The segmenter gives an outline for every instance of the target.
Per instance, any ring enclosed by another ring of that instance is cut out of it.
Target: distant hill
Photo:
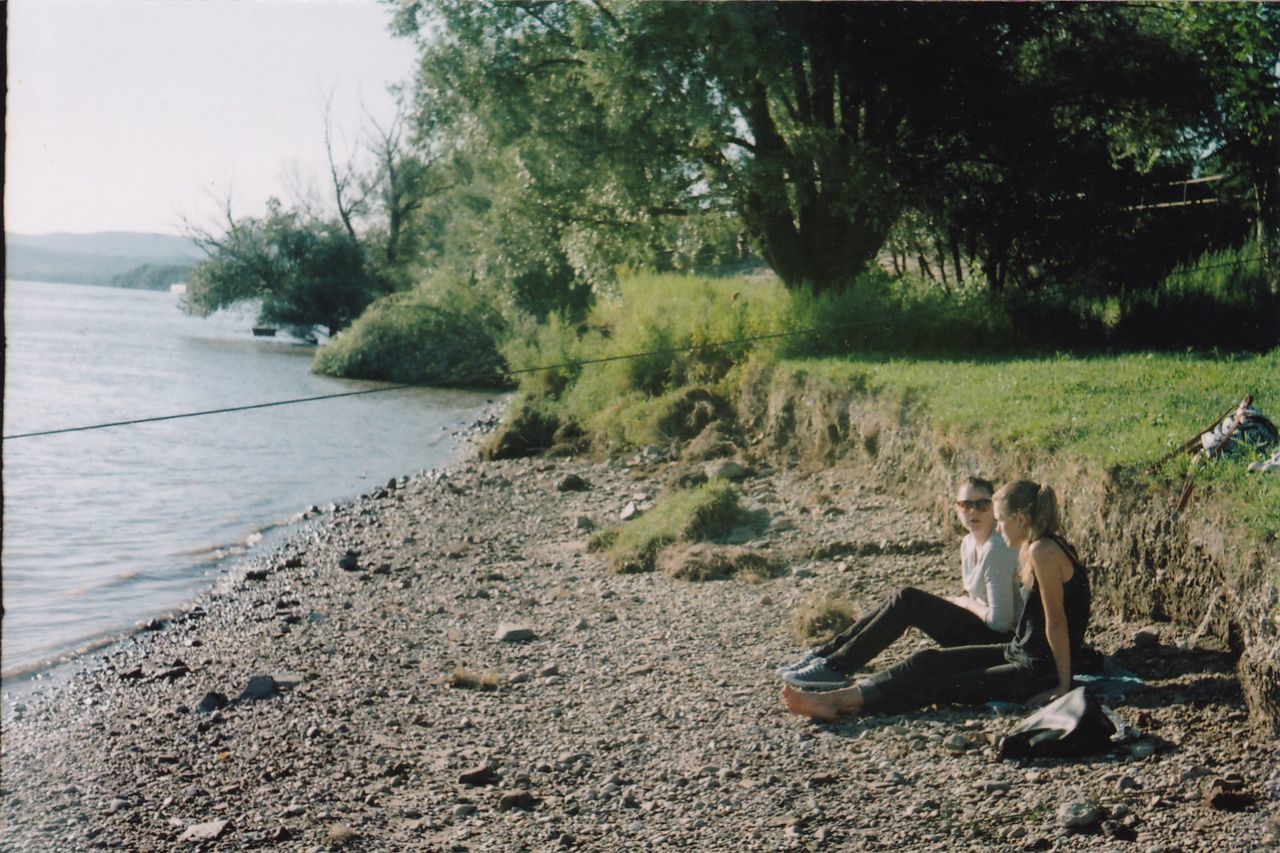
[[[102,232],[86,234],[59,233],[40,235],[28,235],[5,232],[5,278],[39,281],[121,286],[121,281],[138,281],[137,270],[142,267],[190,267],[203,258],[203,253],[191,239],[169,235],[132,232]]]

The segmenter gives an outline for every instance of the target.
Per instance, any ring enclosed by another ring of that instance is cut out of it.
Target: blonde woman
[[[994,496],[996,525],[1009,547],[1018,551],[1019,578],[1025,603],[1012,640],[1008,643],[925,650],[849,688],[820,692],[805,692],[788,685],[781,691],[784,704],[791,712],[823,721],[855,713],[893,713],[940,703],[977,704],[994,700],[1042,704],[1070,691],[1074,663],[1079,660],[1090,612],[1091,598],[1088,573],[1073,549],[1061,536],[1058,503],[1053,489],[1024,479],[1002,487]]]

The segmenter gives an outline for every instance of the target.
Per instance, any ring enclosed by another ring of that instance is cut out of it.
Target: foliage
[[[386,287],[370,270],[361,247],[337,222],[314,218],[295,210],[285,210],[278,200],[272,199],[266,217],[231,219],[223,236],[203,235],[197,238],[209,257],[194,267],[189,275],[185,309],[203,317],[223,307],[258,301],[260,323],[308,328],[321,324],[332,334],[347,327]]]
[[[1244,4],[1190,4],[1178,11],[1178,21],[1191,38],[1216,96],[1207,131],[1208,145],[1212,150],[1210,161],[1242,185],[1251,202],[1255,226],[1254,239],[1275,251],[1280,235],[1280,7],[1273,3]]]
[[[416,94],[419,125],[445,133],[483,191],[482,218],[539,239],[508,243],[516,253],[484,251],[492,264],[524,266],[520,253],[550,253],[556,263],[533,264],[599,286],[619,263],[655,268],[710,250],[725,257],[733,233],[742,229],[785,282],[822,291],[848,283],[877,253],[903,212],[924,212],[947,255],[978,257],[991,285],[1088,275],[1112,281],[1136,265],[1153,282],[1186,242],[1152,240],[1169,221],[1137,210],[1144,191],[1193,175],[1215,97],[1230,80],[1205,67],[1205,59],[1231,64],[1226,33],[1185,27],[1183,7],[990,5],[927,7],[874,4],[517,3],[407,0],[397,6],[398,31],[419,37],[421,59]],[[1269,12],[1254,30],[1273,31]],[[1246,95],[1255,101],[1267,93],[1255,86]],[[1256,56],[1268,45],[1258,34]]]
[[[664,547],[674,543],[713,539],[727,534],[737,523],[741,514],[737,487],[725,481],[714,481],[690,490],[679,490],[664,496],[652,509],[633,520],[599,533],[596,540],[616,570],[625,572],[652,571],[657,553]]]
[[[171,284],[184,282],[191,270],[191,264],[144,264],[111,277],[110,286],[133,289],[154,290],[167,290]]]
[[[795,336],[783,346],[788,354],[818,356],[856,352],[916,356],[1051,354],[1058,351],[1125,351],[1150,348],[1168,350],[1219,348],[1257,352],[1280,346],[1280,278],[1264,264],[1259,246],[1250,245],[1209,253],[1188,264],[1176,267],[1157,286],[1117,294],[1082,287],[1046,286],[1035,292],[992,293],[982,282],[973,280],[945,291],[915,275],[891,278],[880,270],[862,275],[845,291],[817,293],[802,287],[792,296],[788,326],[797,329],[822,329],[820,334]]]
[[[534,370],[522,375],[522,388],[530,394],[552,398],[560,418],[628,443],[647,444],[663,439],[658,428],[669,408],[688,385],[713,386],[753,349],[770,346],[766,336],[779,333],[788,295],[778,281],[648,274],[623,277],[615,293],[597,300],[583,323],[576,324],[554,317],[530,336],[513,336],[504,351],[513,370],[562,365],[553,370]],[[618,358],[640,353],[640,358]]]
[[[372,304],[342,336],[332,341],[318,353],[312,370],[320,374],[438,385],[498,385],[506,382],[497,342],[506,332],[505,323],[497,310],[455,281],[436,276],[413,291],[385,296]]]

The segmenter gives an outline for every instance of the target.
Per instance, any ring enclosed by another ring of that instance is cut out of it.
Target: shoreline
[[[1110,705],[1154,745],[1156,754],[1020,764],[995,762],[993,741],[1015,721],[979,708],[944,709],[815,725],[782,712],[773,667],[797,653],[787,625],[797,602],[833,589],[867,604],[904,583],[947,594],[958,588],[957,535],[879,487],[856,464],[809,473],[755,463],[743,501],[771,521],[747,546],[779,556],[791,571],[762,583],[679,581],[661,574],[616,575],[586,549],[587,527],[616,523],[626,503],[656,497],[678,466],[646,453],[610,461],[581,458],[481,462],[472,452],[452,464],[347,502],[158,631],[142,633],[5,724],[0,849],[170,848],[186,837],[224,850],[245,847],[387,849],[771,849],[813,845],[875,849],[1025,849],[1040,842],[1076,850],[1135,837],[1144,849],[1220,849],[1271,844],[1280,780],[1267,739],[1252,740],[1226,650],[1180,646],[1173,626],[1157,626],[1160,643],[1138,650],[1130,626],[1101,613],[1090,640],[1148,680],[1146,689]],[[1058,825],[1057,810],[1081,797],[1099,802],[1110,824],[1079,834]],[[1254,805],[1235,813],[1205,803],[1205,781],[1237,778]],[[495,639],[503,623],[520,623],[534,636],[518,643]],[[923,642],[902,641],[876,664],[891,662]],[[569,473],[590,484],[584,492],[558,489]]]
[[[253,570],[252,565],[269,560],[273,551],[288,545],[289,541],[305,534],[309,526],[323,523],[325,516],[343,504],[330,499],[324,507],[314,504],[287,517],[269,521],[253,528],[244,540],[197,547],[193,552],[208,552],[217,556],[191,565],[191,570],[200,569],[197,581],[193,582],[191,593],[180,601],[152,610],[127,627],[108,628],[37,658],[17,664],[0,674],[0,721],[8,721],[13,703],[24,701],[31,690],[48,686],[38,682],[62,683],[82,670],[101,666],[100,657],[149,630],[149,626],[181,618],[185,612],[199,605],[206,597],[240,581],[244,572]],[[473,453],[476,441],[496,423],[504,404],[500,402],[484,406],[478,415],[450,434],[456,445],[443,466],[451,465]],[[425,468],[414,475],[401,475],[398,479],[429,474]],[[357,494],[342,503],[348,503],[361,497]]]

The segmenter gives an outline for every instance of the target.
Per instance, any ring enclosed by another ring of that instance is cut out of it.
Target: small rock
[[[624,507],[619,514],[619,518],[623,521],[627,521],[639,515],[640,511],[634,501],[629,501]]]
[[[278,695],[279,687],[274,677],[265,675],[251,677],[247,686],[239,697],[238,701],[270,699]]]
[[[496,784],[499,778],[496,768],[493,764],[485,764],[462,772],[457,779],[460,783],[473,786],[486,786]]]
[[[575,529],[586,532],[592,531],[596,528],[596,524],[590,517],[581,515],[576,517],[574,524]]]
[[[724,459],[708,463],[704,469],[708,480],[721,479],[737,482],[746,479],[751,473],[750,469],[735,460],[729,459]]]
[[[341,569],[345,571],[358,571],[360,567],[359,564],[359,553],[353,550],[347,550],[343,556],[339,560],[338,564]]]
[[[1106,820],[1101,822],[1100,828],[1103,836],[1113,840],[1131,842],[1137,840],[1137,833],[1133,828],[1114,820]]]
[[[1141,790],[1143,786],[1137,780],[1130,776],[1125,775],[1116,781],[1116,791],[1121,793],[1133,790]]]
[[[1155,745],[1148,741],[1137,741],[1130,745],[1129,750],[1131,757],[1137,760],[1141,760],[1149,757],[1155,753],[1156,749]]]
[[[1082,830],[1090,828],[1099,823],[1103,817],[1102,809],[1096,802],[1089,800],[1064,803],[1060,808],[1057,814],[1058,824],[1067,830]]]
[[[111,800],[108,804],[105,810],[107,814],[114,814],[127,808],[129,804],[127,800],[118,797]]]
[[[198,713],[204,714],[208,714],[218,710],[224,707],[228,704],[228,699],[224,694],[212,691],[205,694],[195,708]]]
[[[1150,649],[1159,646],[1161,641],[1159,630],[1150,626],[1139,629],[1133,634],[1132,641],[1135,648],[1142,649]]]
[[[523,623],[513,623],[501,622],[498,627],[493,638],[501,642],[521,642],[533,640],[536,636],[531,626]]]
[[[943,744],[944,748],[952,752],[962,752],[967,751],[970,747],[970,742],[966,736],[960,733],[956,733],[947,738]]]
[[[452,808],[451,812],[454,817],[463,818],[476,813],[477,809],[475,805],[468,803],[459,803]]]
[[[556,489],[561,492],[578,492],[590,489],[590,485],[588,481],[576,474],[571,473],[562,478],[557,484]]]
[[[537,804],[537,800],[528,790],[520,790],[507,793],[500,797],[498,804],[498,811],[510,811],[514,809],[529,810],[534,808]]]
[[[218,819],[189,826],[179,839],[180,842],[203,841],[215,840],[221,838],[229,825],[229,821],[222,819]]]
[[[1205,782],[1201,790],[1201,795],[1204,802],[1213,809],[1227,811],[1241,811],[1253,805],[1256,800],[1253,796],[1242,791],[1243,784],[1241,780],[1226,778],[1215,778]]]

